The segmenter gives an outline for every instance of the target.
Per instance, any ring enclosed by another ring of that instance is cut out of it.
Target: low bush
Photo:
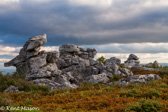
[[[106,61],[105,57],[102,56],[96,60],[99,62],[105,64],[106,62]]]
[[[144,94],[145,96],[150,98],[155,97],[157,98],[161,96],[161,93],[157,90],[153,88],[151,88],[147,90]]]
[[[43,86],[38,86],[35,84],[26,80],[25,79],[25,75],[20,76],[16,74],[16,72],[11,75],[3,75],[0,71],[0,92],[2,92],[11,85],[18,87],[19,90],[22,91],[28,92],[31,91],[49,91],[49,87]]]
[[[126,110],[126,111],[137,112],[157,112],[162,110],[162,104],[160,102],[152,100],[141,100],[137,102],[136,103],[127,105]]]

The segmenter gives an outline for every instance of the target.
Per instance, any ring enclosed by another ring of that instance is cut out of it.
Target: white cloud
[[[49,51],[59,51],[59,46],[47,46],[45,47],[41,47],[41,52],[42,50]]]
[[[143,63],[147,63],[154,62],[156,60],[160,63],[168,63],[168,53],[135,53],[135,55],[137,55],[140,59],[140,61],[143,65]],[[103,56],[107,59],[112,58],[110,57],[115,57],[121,59],[122,63],[127,60],[128,56],[129,58],[130,53],[123,53],[125,54],[121,53],[98,53],[95,58],[97,59],[98,58],[102,56]]]
[[[22,47],[12,47],[8,46],[0,45],[0,55],[6,55],[13,56],[17,56],[19,52]],[[44,47],[41,47],[41,52],[42,50],[49,51],[59,51],[59,47],[57,46],[48,46]],[[1,62],[1,58],[0,60]]]
[[[143,5],[147,7],[151,7],[164,6],[168,6],[168,1],[166,0],[147,0],[142,4],[145,4]]]
[[[106,8],[112,5],[113,0],[68,0],[70,4],[78,6],[95,6],[98,7],[96,6],[101,7],[106,7]]]
[[[0,0],[0,13],[4,13],[8,11],[14,11],[19,10],[20,6],[19,5],[20,0]]]
[[[99,53],[167,53],[168,49],[168,43],[132,43],[126,44],[115,43],[111,44],[101,45],[96,45],[84,46],[85,48],[89,47],[90,48],[96,48]]]
[[[1,0],[0,3],[1,4],[11,3],[15,2],[19,2],[21,0]]]
[[[17,50],[15,49],[17,48],[6,46],[4,46],[0,45],[0,51],[12,52]]]
[[[19,51],[21,47],[12,47],[8,46],[0,45],[0,55],[6,55],[13,56],[17,56]]]
[[[0,59],[0,62],[6,62],[12,60],[10,59]]]

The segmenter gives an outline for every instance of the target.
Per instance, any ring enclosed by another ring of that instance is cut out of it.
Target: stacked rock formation
[[[87,49],[71,44],[66,44],[59,47],[59,54],[57,51],[49,52],[44,51],[40,51],[40,47],[47,42],[47,38],[45,33],[44,35],[40,35],[33,37],[28,40],[20,51],[19,55],[10,61],[4,64],[6,67],[11,66],[15,66],[17,71],[19,75],[26,75],[26,79],[33,82],[38,85],[43,85],[48,86],[52,89],[56,89],[62,87],[74,88],[78,87],[81,83],[86,82],[90,82],[94,84],[99,83],[109,83],[109,81],[114,75],[125,76],[132,76],[133,74],[131,71],[126,68],[121,67],[121,60],[117,58],[113,57],[107,60],[106,61],[105,65],[99,62],[94,60],[94,58],[97,53],[98,52],[94,49],[89,48]],[[139,63],[138,59],[135,55],[131,54],[125,64],[129,66],[133,66]]]
[[[124,66],[131,68],[134,67],[140,66],[140,64],[139,57],[138,57],[134,54],[130,54],[127,60],[125,61]]]
[[[132,76],[133,74],[131,71],[126,68],[124,68],[120,67],[121,63],[121,60],[117,58],[113,57],[111,58],[106,60],[105,67],[107,68],[105,69],[106,71],[116,75],[123,76]]]

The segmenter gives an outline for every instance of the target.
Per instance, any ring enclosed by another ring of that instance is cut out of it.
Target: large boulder
[[[119,59],[113,57],[113,58],[108,59],[105,64],[105,71],[109,72],[115,75],[124,76],[132,76],[133,74],[131,71],[126,68],[122,68],[119,66],[121,62]]]
[[[40,50],[40,46],[41,46],[47,42],[47,37],[45,33],[44,35],[40,35],[36,36],[33,37],[28,40],[20,51],[19,55],[15,58],[12,60],[4,64],[5,67],[12,66],[16,66],[22,62],[23,62],[29,58],[33,56],[34,56],[38,55]]]
[[[97,53],[96,49],[90,49],[92,48],[85,49],[81,47],[77,46],[73,44],[66,44],[64,45],[63,45],[59,47],[60,54],[61,58],[63,55],[63,57],[67,55],[76,56],[78,56],[84,59],[87,59],[94,58]]]
[[[72,54],[79,53],[80,52],[80,48],[78,46],[71,44],[66,44],[64,45],[63,45],[59,47],[60,55],[68,54]]]
[[[92,75],[88,77],[87,78],[86,82],[89,82],[94,84],[101,83],[107,83],[109,80],[108,75],[105,73],[101,73],[103,74],[93,75]]]
[[[134,54],[130,54],[128,58],[124,63],[124,66],[127,67],[131,68],[137,66],[141,67],[143,65],[140,65],[140,62],[138,57]]]
[[[139,57],[134,54],[130,54],[128,58],[128,60],[139,60]]]
[[[121,63],[121,60],[120,59],[115,57],[111,57],[111,58],[106,60],[106,64],[110,63],[114,63],[118,65],[122,64]]]

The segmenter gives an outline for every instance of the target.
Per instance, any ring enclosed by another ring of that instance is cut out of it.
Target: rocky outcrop
[[[40,35],[33,37],[28,40],[20,51],[19,55],[15,58],[7,63],[3,64],[7,67],[8,66],[15,66],[17,71],[19,75],[26,75],[26,79],[35,83],[38,85],[46,85],[50,87],[52,89],[56,89],[60,87],[65,87],[74,88],[78,87],[78,85],[86,80],[89,76],[101,74],[104,70],[104,65],[98,62],[93,59],[97,52],[95,49],[90,49],[92,48],[85,49],[81,47],[71,44],[67,44],[60,46],[59,50],[59,54],[57,51],[52,52],[40,51],[40,47],[47,42],[47,39],[45,33],[44,35]]]
[[[44,35],[40,35],[33,37],[28,40],[20,51],[19,55],[10,61],[4,64],[4,66],[8,67],[9,66],[15,66],[17,71],[19,75],[26,75],[26,79],[38,85],[43,85],[48,86],[52,89],[57,89],[61,87],[76,88],[82,83],[85,82],[89,82],[94,84],[99,83],[109,83],[110,79],[112,79],[114,74],[123,77],[132,76],[134,77],[132,71],[126,68],[127,67],[133,67],[138,66],[140,65],[139,58],[133,54],[130,55],[128,59],[124,64],[126,67],[121,66],[121,60],[117,58],[113,57],[109,59],[107,59],[105,64],[103,64],[99,62],[94,60],[94,58],[97,53],[96,49],[90,48],[86,49],[72,44],[66,44],[59,47],[59,52],[55,51],[52,52],[40,51],[40,47],[47,42],[47,38],[45,33]],[[128,81],[127,80],[129,79],[122,79],[120,82],[132,82],[132,80]],[[141,77],[138,77],[137,80],[141,80]],[[132,79],[136,79],[136,75],[135,77],[135,78]]]
[[[105,71],[107,72],[111,72],[109,73],[117,75],[122,76],[132,76],[133,74],[131,71],[126,68],[124,68],[120,67],[121,61],[120,59],[113,57],[107,60],[106,59],[105,67]]]
[[[45,33],[44,35],[41,35],[35,36],[29,39],[29,42],[28,40],[20,51],[18,56],[9,62],[4,65],[6,67],[11,66],[15,66],[25,61],[31,57],[36,56],[39,54],[40,48],[41,46],[47,42],[47,38]]]
[[[131,68],[134,67],[138,67],[136,66],[140,67],[141,66],[140,63],[139,58],[134,54],[130,54],[128,58],[124,63],[124,66],[127,67]]]
[[[20,90],[16,87],[12,85],[10,86],[6,89],[5,88],[4,92],[15,92],[18,93],[22,91],[18,91]]]
[[[106,60],[106,64],[113,63],[117,64],[118,65],[122,64],[121,63],[121,60],[120,59],[115,57],[111,57],[111,58]]]
[[[149,63],[145,65],[145,67],[150,68],[161,68],[163,66],[156,61],[152,62],[154,63]]]
[[[123,78],[116,82],[112,82],[107,85],[121,85],[125,86],[131,83],[134,84],[139,84],[143,83],[146,84],[152,81],[153,80],[157,80],[161,79],[161,77],[155,74],[148,74],[144,75],[138,75],[130,76],[126,78]]]

